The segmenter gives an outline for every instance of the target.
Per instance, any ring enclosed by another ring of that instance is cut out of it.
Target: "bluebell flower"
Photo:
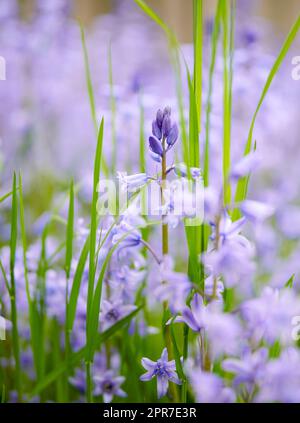
[[[255,402],[260,402],[264,403],[269,402],[294,403],[300,403],[300,356],[299,349],[291,348],[287,348],[278,359],[269,361],[266,365],[263,379],[259,385],[260,390],[255,398]]]
[[[156,115],[156,119],[152,123],[152,136],[149,137],[149,145],[151,156],[155,161],[159,162],[161,157],[175,144],[178,138],[178,127],[176,123],[172,124],[171,117],[171,108],[167,107],[162,111],[159,109]]]
[[[234,383],[234,387],[244,383],[249,393],[252,391],[256,384],[260,382],[263,377],[263,375],[268,358],[269,354],[267,348],[261,348],[253,353],[247,349],[243,355],[241,359],[235,358],[229,358],[224,360],[222,364],[223,369],[228,372],[235,374]]]
[[[291,326],[292,318],[300,315],[300,300],[295,295],[293,290],[286,288],[279,290],[265,287],[262,292],[260,297],[247,300],[240,306],[241,314],[246,323],[246,327],[248,332],[247,336],[251,339],[253,343],[258,343],[262,340],[271,345],[278,339],[282,345],[290,345],[294,342],[291,334],[292,324]]]
[[[125,377],[121,376],[115,376],[114,371],[112,370],[108,370],[103,373],[95,375],[93,378],[95,386],[94,393],[95,397],[96,396],[102,395],[104,403],[110,403],[113,399],[114,396],[122,397],[126,397],[128,395],[124,391],[120,386],[125,381]]]
[[[149,178],[146,173],[141,173],[137,174],[129,175],[123,172],[119,172],[118,171],[117,176],[121,184],[122,189],[133,190],[139,189],[140,188],[146,184]]]
[[[108,300],[103,300],[101,307],[100,319],[103,330],[107,329],[118,321],[126,316],[136,309],[136,306],[128,304],[125,304],[120,300],[114,302],[106,301]]]
[[[177,176],[186,177],[188,174],[188,169],[185,163],[180,163],[174,166],[174,171]],[[201,177],[202,173],[201,174],[201,169],[194,167],[190,167],[190,173],[192,178],[196,179]]]
[[[238,180],[240,178],[247,176],[257,168],[260,162],[260,160],[256,152],[252,152],[245,156],[233,166],[233,167],[230,174],[230,178],[234,180]]]
[[[159,283],[154,289],[153,294],[156,299],[162,303],[166,301],[168,302],[171,312],[176,313],[182,310],[185,306],[187,297],[191,290],[192,285],[188,278],[186,274],[173,271],[173,262],[169,256],[165,256],[160,266],[159,277]]]
[[[163,397],[167,393],[169,381],[181,385],[181,382],[177,375],[176,371],[176,367],[175,360],[168,361],[168,355],[167,348],[164,348],[161,357],[155,362],[147,358],[142,358],[141,363],[147,372],[140,377],[140,381],[149,381],[155,377],[157,377],[157,390],[158,398]]]
[[[275,210],[273,206],[260,202],[252,200],[246,200],[239,204],[240,208],[245,217],[246,217],[251,221],[254,223],[259,223],[273,215]]]
[[[225,386],[221,378],[214,374],[207,372],[203,371],[199,368],[191,367],[188,371],[188,377],[193,389],[196,399],[195,397],[197,403],[231,403],[235,402],[236,395],[232,389]]]
[[[191,302],[190,308],[186,306],[182,311],[181,316],[177,316],[174,321],[186,323],[193,331],[198,333],[206,331],[205,333],[209,342],[211,359],[215,359],[225,354],[233,354],[239,351],[241,344],[241,329],[240,324],[236,317],[228,313],[223,313],[220,309],[221,303],[215,302],[205,305],[202,297],[196,292]]]

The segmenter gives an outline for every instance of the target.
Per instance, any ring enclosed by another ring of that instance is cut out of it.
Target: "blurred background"
[[[90,197],[92,182],[92,167],[95,144],[95,126],[92,118],[86,83],[86,70],[78,20],[84,28],[94,95],[96,120],[105,119],[105,135],[104,152],[111,174],[116,175],[116,171],[132,173],[140,172],[139,150],[141,104],[144,111],[144,137],[146,146],[155,110],[169,104],[172,109],[174,118],[178,121],[178,107],[173,69],[170,64],[168,47],[163,32],[140,9],[133,0],[0,0],[0,55],[6,59],[7,79],[0,82],[0,103],[6,106],[0,109],[0,193],[9,192],[13,170],[20,170],[23,175],[27,199],[33,222],[58,200],[59,192],[67,189],[71,176],[80,184],[80,195],[83,202]],[[251,120],[267,77],[282,44],[300,11],[299,0],[236,0],[235,52],[234,60],[232,135],[232,161],[240,158]],[[261,155],[269,158],[264,168],[269,174],[257,183],[261,189],[263,180],[274,186],[290,182],[280,180],[283,167],[288,165],[288,174],[298,178],[298,161],[291,164],[287,155],[293,158],[299,150],[298,129],[299,116],[298,107],[300,82],[291,78],[293,56],[300,54],[299,41],[295,41],[276,78],[260,112],[255,130]],[[146,0],[150,5],[174,31],[182,44],[182,52],[189,67],[193,67],[192,22],[193,0]],[[210,144],[215,160],[211,163],[215,184],[220,180],[222,127],[223,63],[220,36],[214,82]],[[206,101],[208,82],[208,72],[211,54],[210,45],[212,22],[216,8],[216,0],[204,0],[203,108]],[[188,118],[188,91],[184,72],[182,76],[185,113]],[[146,151],[147,170],[154,166]],[[200,139],[203,146],[204,136],[203,130]],[[283,191],[288,194],[289,190],[284,186]]]
[[[170,25],[175,29],[179,39],[183,42],[190,42],[192,39],[192,6],[193,0],[148,0],[147,3],[158,12],[161,17]],[[237,6],[243,3],[252,9],[252,13],[268,20],[272,22],[279,31],[285,31],[289,29],[292,20],[299,12],[299,0],[251,0],[251,2],[244,0],[237,0]],[[73,0],[74,6],[74,16],[79,19],[85,24],[90,24],[96,16],[112,12],[117,6],[120,0]],[[24,15],[30,15],[34,9],[35,5],[35,0],[20,0],[23,10]],[[204,12],[206,17],[212,17],[217,1],[215,0],[204,1]],[[125,0],[130,7],[131,0]]]

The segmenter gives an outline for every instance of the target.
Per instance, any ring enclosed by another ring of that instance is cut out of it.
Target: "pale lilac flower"
[[[121,376],[115,376],[114,371],[112,370],[108,370],[101,374],[96,374],[93,378],[95,386],[94,393],[95,397],[96,396],[102,395],[104,403],[110,403],[113,399],[114,396],[122,397],[126,397],[128,395],[121,388],[122,383],[125,381],[125,377]]]
[[[229,358],[224,360],[222,364],[223,369],[228,372],[235,374],[235,377],[233,382],[235,387],[241,384],[245,384],[249,393],[251,393],[255,386],[260,383],[264,376],[265,367],[267,363],[268,359],[268,351],[266,348],[262,348],[252,353],[248,348],[244,353],[241,359],[235,358]]]
[[[238,288],[242,290],[247,289],[252,281],[254,270],[255,268],[253,260],[254,256],[254,251],[253,247],[248,240],[240,235],[236,235],[231,239],[227,239],[227,241],[220,246],[218,250],[212,250],[204,255],[204,263],[211,270],[211,274],[217,277],[222,276],[226,287],[232,287],[241,284]]]
[[[185,307],[182,311],[182,315],[175,318],[174,322],[182,322],[187,324],[192,330],[196,332],[200,332],[205,326],[205,315],[207,311],[206,307],[204,304],[203,299],[199,294],[195,294],[191,302],[190,307]]]
[[[258,157],[256,151],[245,156],[238,162],[234,165],[230,174],[230,177],[234,180],[238,180],[239,178],[247,176],[256,169],[259,164],[260,161]]]
[[[223,313],[220,309],[220,303],[216,302],[205,305],[202,298],[199,294],[195,294],[191,302],[190,308],[186,306],[182,311],[181,316],[177,316],[174,321],[186,323],[193,331],[205,333],[209,342],[210,353],[214,360],[224,354],[236,354],[240,351],[241,345],[242,333],[241,326],[236,316],[228,313]]]
[[[127,304],[125,304],[120,300],[113,303],[107,300],[103,300],[101,305],[100,320],[103,330],[107,329],[118,321],[126,316],[136,309],[136,306]]]
[[[168,361],[168,353],[166,348],[164,348],[161,357],[155,362],[147,358],[142,358],[141,362],[143,367],[148,371],[140,377],[140,381],[149,381],[155,377],[157,377],[157,390],[158,398],[163,397],[167,393],[169,381],[170,381],[179,385],[181,384],[181,382],[177,375],[176,370],[175,360]]]
[[[183,177],[187,177],[188,173],[188,169],[185,163],[180,163],[174,166],[174,171],[176,175]],[[194,167],[190,167],[190,173],[192,178],[197,179],[195,178],[200,178],[202,175],[201,169]]]
[[[260,384],[260,391],[254,400],[257,402],[264,402],[299,403],[300,401],[300,354],[298,349],[290,348],[283,352],[279,358],[275,360],[271,360],[266,366],[263,380]]]
[[[221,378],[214,374],[202,371],[201,369],[193,368],[188,369],[188,375],[195,397],[197,403],[231,403],[235,402],[235,394],[233,390],[225,386]]]
[[[139,231],[132,226],[124,219],[112,230],[112,243],[113,245],[119,243],[119,249],[121,249],[131,247],[136,247],[140,245],[141,243],[141,235]]]
[[[222,216],[219,223],[219,232],[220,242],[222,243],[226,241],[227,240],[233,239],[238,236],[240,232],[246,221],[244,217],[234,222],[233,223],[227,212],[223,212]],[[211,222],[212,229],[213,229],[211,237],[212,240],[216,240],[215,239],[216,226],[214,222]]]
[[[263,291],[260,297],[248,300],[240,306],[241,313],[246,323],[249,334],[253,341],[259,343],[262,339],[271,346],[277,339],[285,345],[290,345],[293,341],[291,334],[291,321],[294,316],[300,315],[300,300],[295,295],[294,291],[288,288],[279,290],[266,287]]]
[[[186,274],[173,271],[173,262],[169,256],[165,256],[160,266],[159,278],[160,278],[158,286],[154,290],[153,294],[156,299],[162,303],[166,301],[169,303],[170,310],[174,313],[181,311],[185,306],[187,297],[190,291],[192,286]]]
[[[246,200],[239,204],[240,208],[245,217],[254,223],[258,223],[270,217],[274,214],[275,210],[274,207],[261,202],[250,200]]]
[[[133,191],[138,189],[144,186],[147,182],[149,178],[148,177],[146,173],[142,173],[131,175],[127,175],[127,173],[123,172],[118,172],[117,175],[120,182],[123,190],[128,190]]]

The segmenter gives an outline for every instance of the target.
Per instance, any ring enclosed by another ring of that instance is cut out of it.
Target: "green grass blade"
[[[209,71],[208,91],[206,103],[206,111],[205,134],[205,139],[204,158],[203,171],[204,185],[208,187],[209,181],[209,168],[210,164],[209,159],[210,133],[210,118],[212,107],[213,82],[213,78],[215,70],[216,59],[219,34],[220,30],[221,4],[222,0],[219,0],[218,3],[216,12],[211,40],[211,55]]]
[[[55,369],[43,378],[43,380],[37,384],[37,385],[29,395],[29,398],[32,398],[37,395],[44,390],[50,385],[56,381],[61,375],[65,373],[69,365],[73,368],[80,364],[80,363],[84,358],[86,354],[86,346],[80,350],[72,354],[70,358],[70,363],[64,362],[62,365]],[[121,319],[115,324],[101,334],[97,334],[96,345],[99,346],[106,341],[116,334],[117,332],[130,323],[130,322],[139,312],[142,309],[143,305],[142,305],[128,315]]]
[[[4,201],[12,195],[12,191],[6,194],[1,197],[0,198],[0,203],[4,202]]]
[[[18,203],[17,194],[16,175],[14,172],[13,180],[12,197],[11,220],[10,252],[10,294],[11,310],[12,332],[12,338],[13,350],[15,362],[15,371],[16,385],[18,396],[19,401],[22,402],[22,384],[21,373],[20,352],[17,309],[16,300],[15,273],[15,267],[16,251],[18,231]]]
[[[201,129],[201,120],[202,98],[202,66],[203,32],[203,4],[202,0],[193,0],[194,20],[194,74],[193,78],[194,82],[194,88],[197,110],[197,117],[199,124],[199,132]]]
[[[199,133],[199,124],[198,117],[197,102],[194,88],[188,68],[187,67],[187,72],[189,92],[189,99],[190,103],[189,112],[189,160],[188,164],[190,168],[192,166],[196,167],[200,167],[200,156]]]
[[[31,300],[30,292],[29,288],[28,271],[27,260],[26,256],[27,252],[27,247],[26,230],[25,225],[24,208],[23,191],[22,178],[20,173],[19,175],[19,199],[20,219],[20,223],[21,235],[23,251],[23,257],[24,275],[26,287],[26,293],[29,306],[30,306]]]
[[[223,38],[223,113],[223,184],[224,202],[226,205],[231,203],[231,190],[229,178],[228,179],[231,163],[231,108],[232,98],[231,93],[232,89],[231,84],[232,84],[231,55],[231,41],[233,32],[231,26],[231,11],[230,2],[226,1],[223,1],[221,11],[222,18]]]
[[[140,161],[139,159],[140,170],[141,174],[146,172],[146,164],[145,143],[145,124],[144,107],[142,99],[142,94],[140,93],[139,107],[140,111],[140,115],[139,134],[139,155]]]
[[[186,377],[183,370],[181,359],[181,355],[179,351],[173,326],[173,322],[170,325],[171,341],[172,339],[173,350],[176,366],[177,373],[182,382],[182,386],[181,391],[182,391],[181,396],[182,402],[185,403],[187,402],[187,393],[186,386],[187,384]]]
[[[160,26],[165,33],[168,38],[171,42],[172,44],[177,43],[176,38],[171,30],[159,16],[155,13],[153,9],[152,9],[142,0],[134,0],[137,5],[143,10],[145,14],[149,16],[156,24]]]
[[[94,164],[93,187],[93,193],[91,209],[90,238],[89,259],[89,275],[88,286],[87,309],[87,318],[88,320],[94,290],[95,270],[96,272],[95,263],[96,246],[97,226],[98,219],[97,214],[98,188],[99,181],[100,177],[101,159],[102,155],[103,137],[104,125],[104,119],[102,118],[98,134],[98,138],[96,151]]]
[[[77,305],[80,289],[83,274],[89,251],[90,245],[90,241],[88,236],[82,249],[78,262],[75,272],[71,290],[69,302],[68,307],[68,315],[67,326],[69,331],[72,331],[77,309]]]
[[[112,152],[112,173],[114,176],[116,172],[117,160],[117,149],[116,126],[116,100],[114,95],[113,74],[112,55],[111,48],[111,44],[109,44],[108,55],[109,80],[110,92],[110,96],[111,118],[111,130]]]
[[[69,202],[68,217],[66,231],[66,243],[65,266],[66,276],[69,280],[72,258],[73,252],[73,248],[74,226],[74,185],[72,180],[70,186],[69,198]]]
[[[80,26],[82,47],[84,58],[85,70],[86,82],[89,99],[91,113],[96,136],[98,139],[98,127],[96,111],[95,100],[92,80],[91,75],[89,60],[88,52],[85,38],[85,34],[84,30],[82,26]],[[108,167],[104,157],[102,157],[102,168],[105,175],[108,175]]]
[[[98,126],[97,121],[96,110],[94,94],[92,81],[91,76],[89,60],[88,54],[85,37],[85,33],[83,28],[82,26],[80,27],[81,33],[81,39],[84,57],[85,72],[86,78],[87,89],[89,98],[91,112],[93,123],[95,130],[96,134],[98,131]]]
[[[180,133],[182,139],[182,143],[183,157],[185,163],[188,163],[188,158],[189,154],[188,149],[188,136],[186,126],[184,111],[183,90],[182,85],[181,70],[181,66],[179,52],[179,44],[174,33],[158,15],[142,0],[134,0],[137,5],[142,9],[144,13],[158,25],[164,32],[167,38],[169,45],[170,54],[172,66],[175,74],[176,86],[176,93],[179,113]]]
[[[257,106],[254,113],[251,123],[249,131],[247,140],[244,151],[244,156],[250,153],[252,149],[253,137],[253,133],[256,121],[257,116],[274,79],[284,60],[291,46],[295,39],[300,28],[300,15],[299,15],[283,44],[281,49],[276,59],[268,76]],[[245,177],[240,179],[237,185],[235,196],[235,203],[238,203],[246,199],[247,195],[249,178]],[[236,208],[233,213],[233,220],[237,220],[240,216],[240,211]]]

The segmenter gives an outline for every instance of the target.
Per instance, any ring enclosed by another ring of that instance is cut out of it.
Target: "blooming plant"
[[[1,402],[213,402],[300,402],[300,368],[299,333],[295,333],[300,314],[299,277],[300,230],[299,185],[299,166],[294,159],[299,119],[292,112],[298,99],[287,95],[288,82],[283,63],[300,29],[300,17],[296,20],[273,63],[263,51],[259,33],[248,28],[243,19],[248,12],[234,1],[218,0],[213,25],[205,25],[202,11],[205,0],[193,0],[194,44],[188,47],[180,44],[175,34],[144,0],[120,0],[117,12],[95,24],[88,33],[71,19],[71,1],[38,0],[36,12],[29,22],[21,20],[18,1],[0,0],[0,37],[9,66],[0,93],[5,110],[0,112],[0,162],[1,182],[0,205],[0,388]],[[106,68],[94,72],[100,52],[106,60],[108,81],[102,79]],[[49,63],[60,65],[61,79],[49,73]],[[166,35],[167,47],[163,38],[154,39],[157,24]],[[155,194],[150,211],[145,204],[149,191]],[[120,193],[126,192],[126,206],[120,203]],[[107,206],[113,194],[117,199],[113,208]],[[289,137],[281,129],[289,124]],[[106,37],[114,32],[113,41]],[[15,72],[12,85],[10,72]],[[113,193],[105,191],[112,185]]]

